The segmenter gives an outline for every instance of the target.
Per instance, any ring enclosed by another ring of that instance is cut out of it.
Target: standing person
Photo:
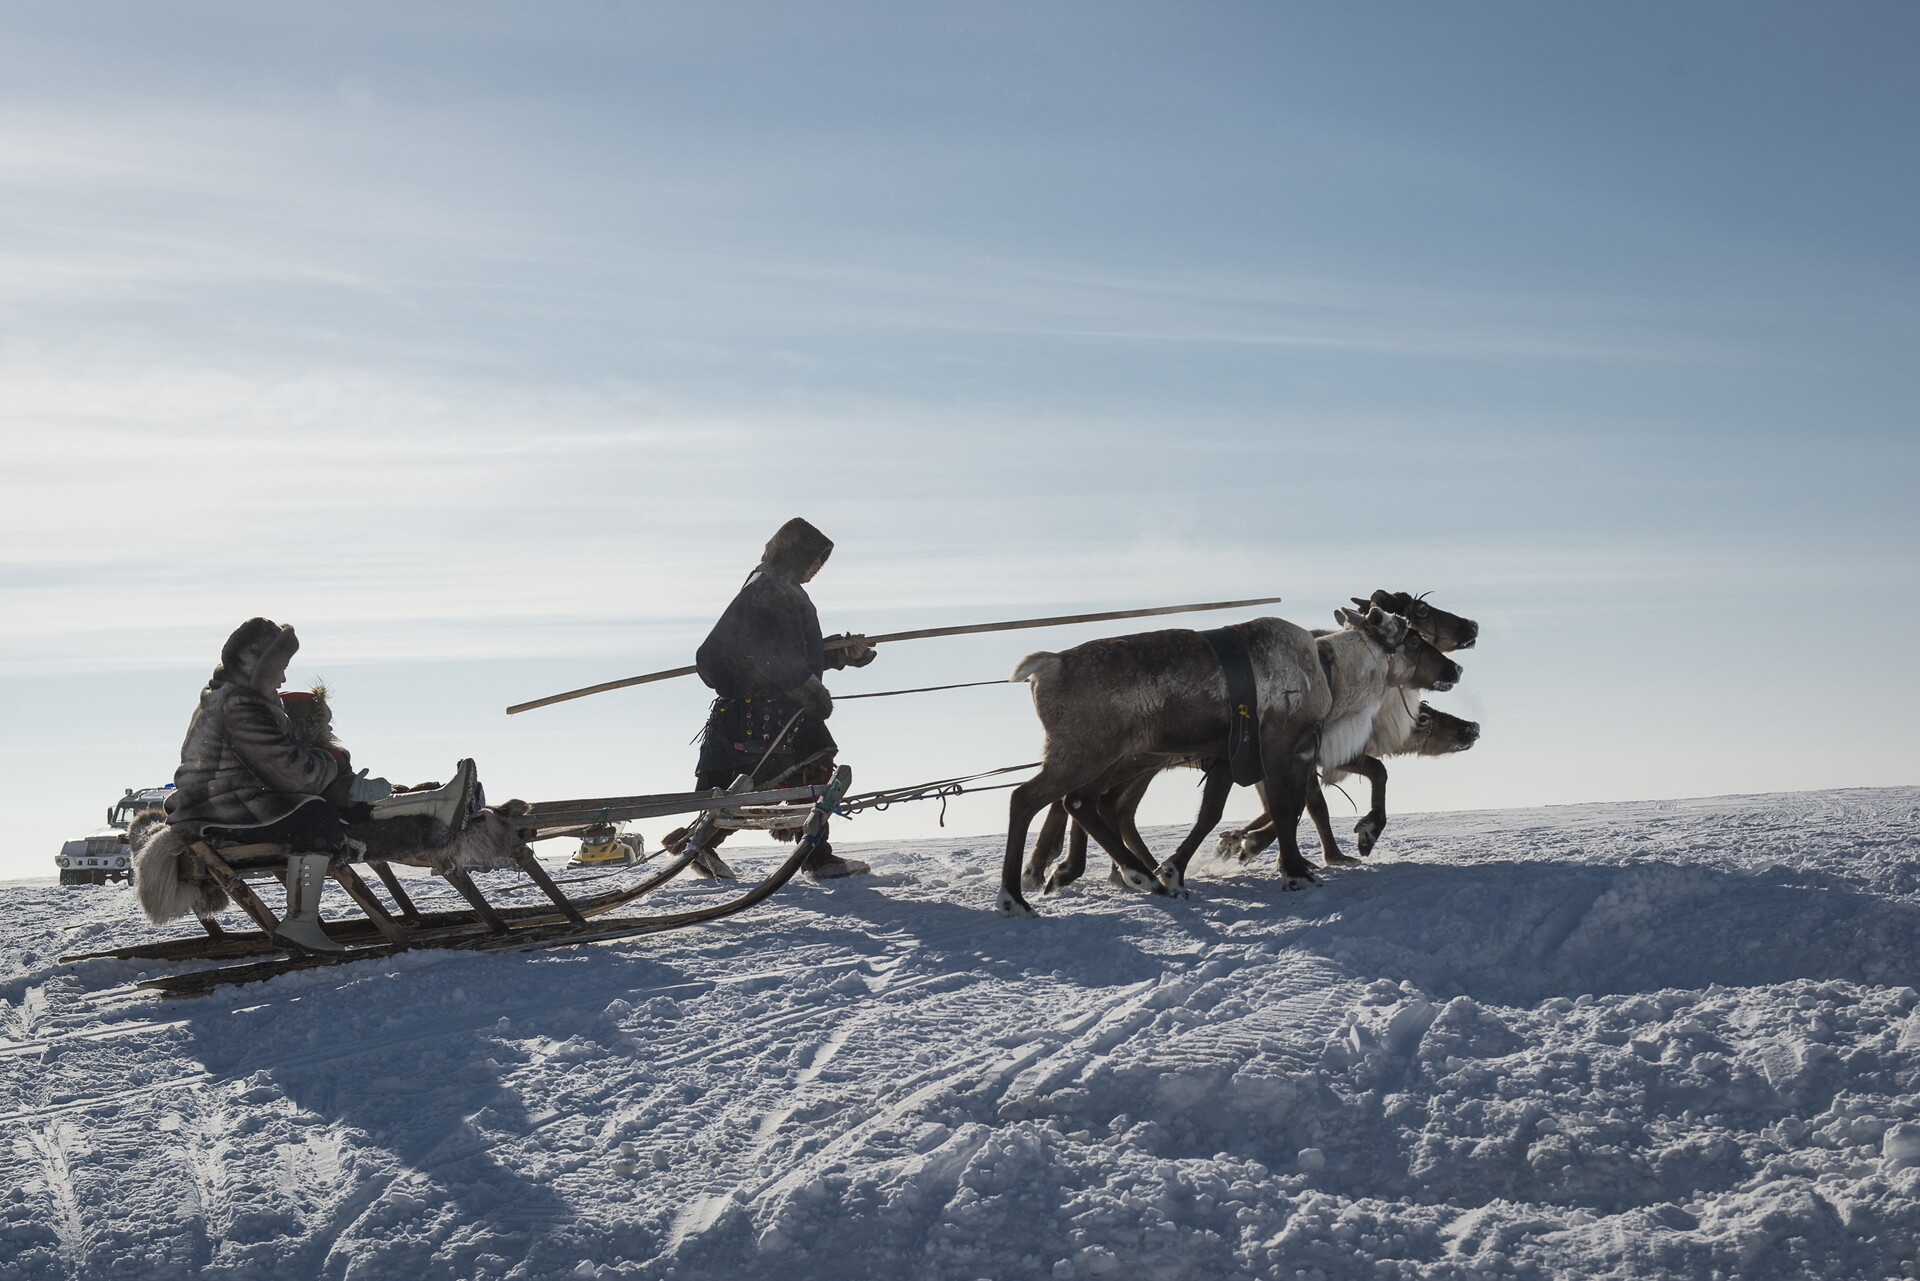
[[[728,787],[740,774],[751,774],[757,787],[796,786],[829,782],[838,746],[825,725],[834,704],[821,679],[825,669],[868,665],[877,653],[861,636],[829,638],[853,643],[827,649],[815,608],[803,586],[823,568],[834,543],[807,521],[797,517],[783,524],[766,545],[761,559],[696,653],[697,672],[716,695],[705,729],[697,768],[696,791]],[[838,857],[824,838],[802,871],[818,879],[869,872],[867,864]],[[729,833],[717,827],[694,865],[710,877],[732,875],[713,850]],[[684,837],[684,829],[665,838],[668,849]],[[792,833],[775,832],[776,839],[796,839]]]

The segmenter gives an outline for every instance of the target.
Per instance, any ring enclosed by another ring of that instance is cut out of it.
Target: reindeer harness
[[[1221,665],[1227,688],[1229,726],[1227,758],[1232,779],[1237,786],[1249,786],[1263,781],[1265,776],[1259,741],[1259,703],[1251,660],[1243,640],[1232,627],[1200,631]]]

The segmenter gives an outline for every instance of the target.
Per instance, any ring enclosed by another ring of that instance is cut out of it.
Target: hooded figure
[[[231,839],[288,842],[310,849],[331,850],[339,841],[340,815],[321,795],[337,780],[351,774],[343,758],[324,748],[298,744],[277,692],[299,643],[294,628],[256,617],[245,622],[229,637],[188,727],[166,812],[169,825],[192,841],[210,833]]]
[[[792,786],[829,780],[838,747],[824,722],[832,713],[832,700],[821,680],[824,670],[867,665],[875,652],[865,644],[827,649],[816,611],[804,587],[834,549],[832,541],[804,519],[795,518],[783,524],[766,545],[762,558],[696,653],[696,671],[716,695],[702,741],[695,788],[727,787],[739,774],[751,774],[760,786]],[[813,875],[843,875],[866,866],[836,859],[825,842],[806,870]],[[726,874],[717,856],[705,855],[700,867]],[[708,847],[725,838],[722,828]]]

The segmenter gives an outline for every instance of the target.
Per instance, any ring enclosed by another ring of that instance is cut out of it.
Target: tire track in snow
[[[1044,1029],[1009,1054],[1004,1046],[992,1045],[955,1056],[902,1086],[902,1093],[857,1120],[840,1122],[829,1142],[796,1161],[788,1159],[785,1173],[701,1196],[681,1211],[669,1230],[662,1256],[670,1256],[716,1225],[731,1205],[787,1195],[815,1180],[813,1171],[870,1142],[876,1134],[904,1123],[945,1094],[987,1093],[1049,1057],[1076,1053],[1080,1042],[1126,1035],[1121,1029],[1132,1024],[1163,980],[1151,979],[1126,987],[1110,999],[1058,1029]],[[890,1011],[868,1007],[824,1044],[804,1071],[802,1085],[816,1078],[862,1027],[889,1017]],[[754,1146],[732,1164],[750,1169],[761,1164],[774,1148],[779,1129],[801,1106],[797,1101],[762,1118]],[[909,953],[903,953],[890,968],[896,969]]]
[[[478,1008],[470,1016],[426,1024],[410,1023],[411,1031],[375,1040],[360,1039],[320,1050],[248,1061],[247,1071],[280,1071],[315,1067],[381,1053],[414,1043],[436,1039],[450,1032],[480,1032],[497,1023],[499,1019],[551,1012],[553,1000],[545,996],[512,1005]],[[162,1091],[205,1084],[223,1078],[212,1072],[198,1072],[121,1090],[107,1091],[57,1103],[0,1112],[0,1124],[25,1122],[113,1105]],[[93,1029],[0,1050],[0,1057],[12,1052],[16,1057],[81,1040],[108,1040],[194,1025],[195,1019],[141,1023],[121,1031],[116,1027]],[[824,968],[817,965],[798,965],[790,967],[762,968],[750,973],[702,980],[647,990],[646,997],[708,991],[720,987]],[[234,1007],[233,1014],[265,1007],[263,1002]],[[685,1057],[696,1058],[712,1053],[710,1045]],[[849,959],[843,968],[853,968],[861,962]],[[788,1015],[773,1015],[768,1022],[786,1019]]]
[[[83,1042],[106,1041],[189,1026],[188,1019],[168,1022],[150,1022],[110,1025],[87,1028],[77,1028],[64,1034],[31,1041],[16,1041],[0,1046],[0,1060],[41,1053],[51,1047]]]
[[[79,1199],[72,1182],[71,1137],[77,1131],[68,1123],[56,1122],[42,1129],[29,1129],[27,1143],[38,1165],[56,1212],[55,1232],[59,1241],[59,1251],[70,1276],[78,1277],[86,1266],[90,1253],[89,1236],[81,1213]]]
[[[1072,1081],[1081,1080],[1120,1053],[1166,1009],[1184,1007],[1199,991],[1247,967],[1217,956],[1188,971],[1164,975],[1132,985],[1061,1029],[1043,1032],[1013,1052],[997,1055],[992,1049],[958,1057],[907,1086],[905,1093],[851,1124],[841,1123],[834,1138],[771,1178],[704,1197],[684,1210],[673,1225],[664,1254],[668,1257],[714,1226],[732,1203],[752,1205],[789,1196],[817,1181],[817,1172],[843,1162],[879,1134],[902,1124],[947,1093],[985,1095],[998,1087],[1002,1096],[1001,1121],[1018,1116],[1018,1100],[1033,1100]],[[1317,1064],[1320,1052],[1363,985],[1323,959],[1307,955],[1282,955],[1276,964],[1300,990],[1262,1007],[1261,1034],[1235,1042],[1222,1037],[1215,1043],[1239,1057],[1279,1049],[1303,1068]],[[797,1103],[762,1121],[764,1139],[747,1155],[748,1164],[757,1164],[769,1153],[780,1123],[799,1107]],[[850,1024],[808,1066],[812,1077],[847,1043],[858,1028]],[[1273,962],[1258,966],[1265,980]]]

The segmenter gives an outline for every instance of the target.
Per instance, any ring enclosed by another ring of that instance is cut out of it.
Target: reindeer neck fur
[[[1366,636],[1354,630],[1343,630],[1315,639],[1330,671],[1332,706],[1320,725],[1316,764],[1322,767],[1340,767],[1362,755],[1373,732],[1375,721],[1392,692],[1389,672],[1391,660]]]
[[[1403,687],[1396,684],[1389,691],[1376,714],[1365,749],[1367,755],[1379,757],[1398,754],[1405,750],[1414,730],[1418,716],[1417,701],[1408,695]]]

